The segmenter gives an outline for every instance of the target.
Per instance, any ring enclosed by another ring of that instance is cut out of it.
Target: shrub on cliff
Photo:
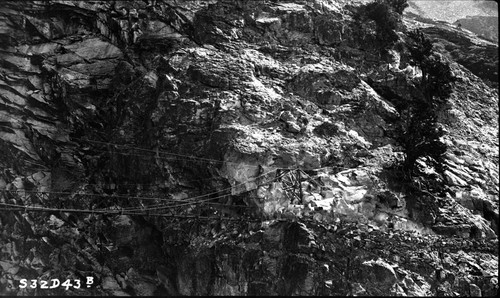
[[[447,149],[445,144],[439,140],[444,135],[444,131],[438,125],[437,116],[433,108],[425,102],[417,100],[408,107],[402,114],[402,130],[398,141],[401,145],[405,153],[405,159],[403,167],[411,176],[414,173],[416,161],[421,157],[431,157],[434,162],[434,167],[439,170],[442,163],[442,155]]]
[[[403,11],[408,5],[406,0],[378,0],[359,7],[357,15],[361,20],[366,19],[374,21],[376,25],[376,37],[380,47],[383,50],[393,45],[398,40],[398,36],[395,31],[397,30],[401,22],[401,15]]]
[[[385,0],[386,3],[391,6],[394,11],[399,14],[402,15],[403,11],[409,6],[408,1],[409,0]]]
[[[452,91],[451,85],[455,80],[451,72],[451,68],[441,55],[433,51],[433,44],[419,29],[408,32],[409,41],[406,44],[410,59],[410,64],[419,67],[422,72],[422,77],[420,82],[420,86],[425,99],[429,104],[435,106],[441,104],[448,98]]]
[[[442,156],[446,150],[446,146],[439,140],[444,134],[444,132],[438,123],[438,111],[443,109],[447,99],[452,92],[452,84],[455,79],[452,74],[450,66],[439,54],[434,52],[432,43],[421,31],[418,30],[409,32],[408,37],[407,48],[410,58],[410,63],[418,67],[422,70],[422,77],[419,83],[419,88],[422,93],[414,95],[414,97],[402,114],[402,129],[399,140],[404,150],[406,155],[404,167],[411,175],[414,171],[416,161],[421,157],[431,157],[434,162],[434,166],[438,171],[441,170],[442,160]]]

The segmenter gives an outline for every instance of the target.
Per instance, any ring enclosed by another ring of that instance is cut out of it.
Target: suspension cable
[[[41,212],[58,212],[77,213],[94,214],[117,215],[126,215],[147,216],[151,216],[169,218],[185,218],[209,220],[214,219],[218,219],[236,221],[261,222],[261,220],[252,219],[248,218],[237,218],[217,216],[211,216],[184,215],[162,214],[141,212],[130,212],[123,210],[119,209],[111,210],[100,210],[78,209],[65,209],[55,208],[35,207],[31,207],[20,205],[12,204],[0,203],[0,205],[6,206],[11,208],[0,208],[0,211],[18,211]]]
[[[196,204],[198,204],[228,196],[228,194],[225,194],[211,198],[200,200],[194,201],[194,200],[223,192],[234,188],[238,186],[245,185],[246,183],[253,182],[278,170],[279,169],[275,169],[255,177],[251,180],[246,181],[235,185],[231,187],[214,192],[193,197],[184,199],[181,204],[172,204],[168,205],[162,204],[155,204],[147,206],[147,208],[142,207],[142,208],[133,207],[127,208],[122,208],[122,210],[127,211],[137,211],[160,210],[181,207]],[[163,199],[155,197],[140,197],[134,196],[112,195],[114,196],[108,195],[95,194],[81,193],[59,192],[43,192],[29,191],[17,190],[12,192],[23,193],[33,193],[40,194],[44,193],[53,194],[59,194],[78,195],[93,196],[109,198],[123,198],[132,199],[155,200],[172,200],[170,199]],[[276,177],[263,184],[268,184],[278,179],[284,175],[283,173],[280,177]],[[92,211],[106,211],[110,209],[95,209]],[[2,190],[0,192],[8,192],[10,191]]]
[[[232,164],[240,164],[242,163],[235,162],[223,161],[214,159],[197,157],[192,156],[178,153],[169,152],[161,150],[155,150],[147,149],[139,147],[132,146],[120,144],[115,143],[105,142],[95,140],[91,140],[79,138],[73,138],[73,139],[97,144],[106,145],[118,146],[120,147],[148,152],[169,155],[177,157],[181,157],[191,159],[208,162],[214,162]],[[251,165],[247,165],[250,167],[259,167],[259,165],[253,166]]]
[[[47,191],[41,192],[37,191],[19,190],[9,190],[11,191],[4,190],[0,190],[0,192],[12,192],[23,193],[46,194],[69,195],[91,196],[107,198],[122,198],[129,199],[152,200],[163,200],[172,201],[172,199],[168,199],[157,197],[128,196],[126,195],[108,195],[102,194],[80,193],[65,192]],[[261,175],[257,176],[252,180],[248,180],[230,187],[222,189],[221,190],[185,199],[182,201],[192,200],[205,197],[211,195],[217,194],[226,191],[231,190],[236,187],[243,185],[250,182],[253,182],[259,178],[267,175],[276,171],[277,169],[264,173]]]

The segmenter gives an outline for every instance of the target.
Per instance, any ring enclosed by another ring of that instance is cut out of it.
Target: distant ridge
[[[498,43],[498,17],[492,16],[466,16],[468,17],[457,20],[454,24],[456,25],[460,24],[462,28],[464,28],[481,36],[488,39]]]
[[[470,0],[463,1],[451,0],[409,0],[410,5],[404,13],[413,13],[424,17],[452,23],[460,19],[464,19],[468,16],[485,16],[498,17],[498,4],[493,1],[488,1],[480,0],[476,1]]]

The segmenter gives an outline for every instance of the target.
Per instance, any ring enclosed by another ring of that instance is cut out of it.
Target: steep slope
[[[433,22],[444,22],[453,24],[489,40],[498,43],[498,4],[494,1],[475,0],[463,1],[427,1],[414,0],[409,2],[409,6],[405,13],[408,17],[415,16]]]
[[[498,43],[498,16],[469,16],[465,18],[459,19],[454,23],[458,26],[460,24],[461,27],[471,31],[481,36]]]
[[[350,294],[381,295],[496,294],[498,263],[498,92],[493,88],[498,78],[497,46],[446,24],[431,24],[405,18],[405,29],[421,27],[449,63],[457,81],[439,120],[447,132],[442,141],[447,145],[443,192],[406,185],[394,166],[404,157],[396,138],[401,109],[416,91],[413,79],[400,72],[388,80],[387,62],[378,53],[374,23],[357,23],[350,1],[319,0],[273,1],[184,1],[91,1],[1,2],[0,7],[0,88],[1,204],[2,293],[147,295],[156,294],[210,295],[217,294],[345,295]],[[19,279],[84,279],[91,275],[96,281],[89,289],[19,289]],[[486,58],[477,60],[474,53],[486,54]],[[425,179],[420,182],[428,188],[432,183]],[[401,63],[409,59],[401,52]]]
[[[498,5],[496,1],[480,0],[457,1],[451,0],[446,0],[442,1],[436,0],[409,0],[410,5],[406,12],[409,13],[415,13],[423,17],[435,19],[436,20],[445,21],[449,23],[453,23],[459,19],[465,18],[468,16],[494,16],[498,17]]]

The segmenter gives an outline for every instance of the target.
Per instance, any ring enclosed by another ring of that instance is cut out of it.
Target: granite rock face
[[[416,90],[413,78],[402,71],[390,74],[375,45],[374,24],[356,22],[350,1],[322,0],[273,1],[52,1],[0,2],[0,176],[1,204],[69,209],[108,210],[108,214],[94,213],[0,211],[1,292],[9,294],[45,293],[18,289],[19,278],[74,278],[94,275],[95,283],[91,289],[71,290],[74,294],[149,295],[495,295],[498,289],[498,92],[494,89],[498,76],[498,46],[445,23],[423,23],[406,15],[404,29],[422,27],[457,76],[447,108],[439,112],[439,122],[446,131],[442,141],[447,144],[443,179],[446,191],[438,194],[428,189],[408,189],[391,169],[404,157],[396,138],[402,107]],[[147,208],[165,217],[140,213]],[[419,167],[432,172],[424,160],[419,160]],[[50,294],[68,294],[60,288]],[[408,59],[400,52],[403,65]],[[122,207],[136,210],[124,213]]]

